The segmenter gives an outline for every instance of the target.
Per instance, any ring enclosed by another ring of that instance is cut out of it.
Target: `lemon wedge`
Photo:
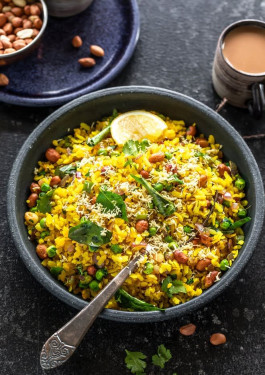
[[[124,113],[115,118],[111,124],[111,134],[115,142],[119,145],[123,145],[129,140],[138,140],[147,139],[153,142],[157,140],[161,136],[163,132],[167,127],[166,123],[159,117],[147,111],[141,110],[137,110]]]

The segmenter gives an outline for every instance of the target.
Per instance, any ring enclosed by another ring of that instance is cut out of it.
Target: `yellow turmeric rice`
[[[106,307],[114,309],[137,309],[137,300],[145,301],[147,308],[151,305],[162,309],[180,304],[200,295],[203,291],[219,281],[223,273],[230,268],[244,242],[243,224],[249,220],[244,190],[245,184],[234,163],[222,161],[222,146],[216,143],[213,134],[206,139],[198,130],[196,124],[186,127],[185,123],[156,114],[166,122],[167,128],[156,142],[131,140],[121,147],[117,145],[109,133],[98,142],[93,143],[93,138],[109,125],[112,118],[103,119],[90,127],[84,123],[71,134],[62,139],[54,140],[53,145],[46,153],[47,160],[39,162],[34,172],[34,181],[30,186],[31,194],[27,201],[30,209],[25,214],[25,221],[30,239],[36,242],[36,250],[44,266],[74,294],[80,294],[85,300],[91,300],[140,250],[143,254],[137,268],[128,278],[122,287],[126,298],[135,297],[134,304],[123,304],[121,298],[113,297]]]

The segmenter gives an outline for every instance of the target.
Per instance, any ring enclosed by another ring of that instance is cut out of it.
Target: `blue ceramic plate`
[[[47,28],[40,45],[39,49],[26,59],[1,69],[0,73],[4,73],[10,78],[10,84],[0,90],[0,101],[23,106],[47,106],[60,105],[82,95],[102,87],[116,77],[130,59],[136,46],[139,35],[139,14],[136,0],[95,0],[87,10],[77,16],[61,19],[50,17]],[[79,67],[78,58],[90,56],[89,47],[92,43],[104,47],[105,53],[104,58],[95,58],[97,63],[93,68],[86,69]],[[72,48],[71,41],[75,35],[80,35],[83,40],[83,46],[79,49]]]

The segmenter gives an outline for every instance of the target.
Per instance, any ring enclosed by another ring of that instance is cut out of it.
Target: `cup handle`
[[[248,108],[251,115],[257,119],[262,117],[263,112],[265,109],[265,101],[264,84],[258,83],[254,83],[251,88],[252,94],[252,98],[253,99],[248,102]]]

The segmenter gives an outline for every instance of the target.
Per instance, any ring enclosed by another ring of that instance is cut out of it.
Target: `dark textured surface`
[[[136,0],[95,0],[89,8],[80,14],[72,17],[58,19],[53,17],[49,17],[48,24],[38,49],[29,57],[9,66],[2,68],[1,72],[5,73],[10,79],[10,83],[6,88],[2,88],[0,92],[0,100],[6,103],[37,106],[58,105],[62,104],[84,94],[99,88],[106,84],[117,75],[129,60],[134,50],[138,36],[139,26],[139,17]],[[96,64],[92,69],[81,68],[78,59],[91,56],[89,49],[91,44],[103,46],[105,53],[104,58],[95,57]],[[73,47],[71,43],[72,39],[75,35],[79,35],[83,41],[82,47],[78,49]]]
[[[166,366],[164,371],[160,372],[150,366],[146,373],[171,375],[175,372],[179,375],[263,375],[265,371],[264,348],[265,344],[264,251],[264,238],[262,238],[249,264],[237,280],[219,297],[210,305],[192,315],[163,323],[139,325],[130,325],[98,320],[84,340],[78,351],[67,365],[49,373],[57,375],[118,375],[127,373],[123,363],[124,357],[124,349],[142,351],[150,357],[155,352],[158,345],[163,343],[172,350],[173,358]],[[218,2],[207,0],[153,0],[149,2],[141,0],[140,5],[142,27],[140,40],[133,59],[121,75],[112,85],[142,84],[155,85],[177,90],[198,99],[213,108],[219,101],[211,87],[211,64],[218,35],[226,25],[241,18],[261,18],[265,10],[265,2],[253,0],[226,1]],[[30,109],[1,105],[0,110],[1,117],[0,158],[2,163],[1,194],[1,207],[2,219],[0,223],[1,239],[0,263],[1,267],[1,292],[0,328],[1,342],[0,357],[1,375],[37,375],[44,374],[38,365],[41,346],[51,334],[73,316],[75,312],[44,290],[29,273],[19,258],[10,238],[6,218],[6,187],[11,165],[20,147],[27,136],[41,120],[54,109]],[[246,111],[228,107],[222,111],[223,116],[243,135],[265,132],[264,120],[256,121],[250,118]],[[264,140],[248,141],[265,178],[265,167]],[[209,343],[209,334],[219,331],[226,333],[228,341],[226,345],[221,347],[212,347]],[[183,324],[191,321],[197,324],[197,333],[192,337],[187,338],[179,335],[178,328]]]

